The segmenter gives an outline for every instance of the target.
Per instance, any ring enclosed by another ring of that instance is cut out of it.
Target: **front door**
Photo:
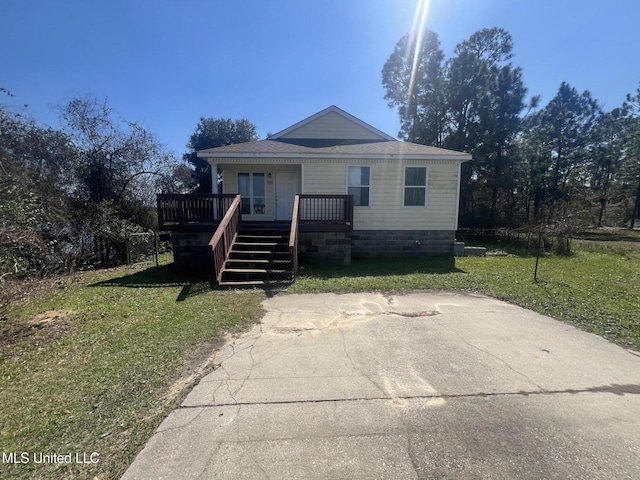
[[[291,220],[295,196],[298,192],[298,176],[296,172],[276,172],[275,198],[276,202],[276,220]]]

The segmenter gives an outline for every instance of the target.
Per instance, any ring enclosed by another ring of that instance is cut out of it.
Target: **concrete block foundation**
[[[299,262],[303,263],[321,265],[350,265],[352,251],[351,242],[351,232],[299,232],[298,246]]]
[[[454,253],[455,231],[391,230],[387,231],[377,230],[358,230],[350,232],[300,232],[298,242],[299,263],[303,264],[330,265],[350,265],[352,257],[388,257],[450,254]],[[201,271],[211,271],[213,267],[213,255],[208,243],[213,233],[172,233],[172,242],[175,267],[180,270]],[[460,247],[466,254],[471,254],[461,245],[456,245],[456,254],[460,255]]]
[[[177,233],[173,232],[171,236],[174,260],[174,267],[179,270],[204,272],[205,271],[213,271],[213,256],[211,248],[208,244],[213,234],[208,232],[188,233]]]
[[[352,255],[361,257],[406,256],[412,256],[446,254],[453,254],[455,231],[393,230],[359,230],[352,232],[351,238],[352,250]]]

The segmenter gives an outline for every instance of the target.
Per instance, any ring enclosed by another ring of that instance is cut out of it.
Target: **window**
[[[369,206],[370,188],[370,166],[347,166],[347,193],[354,196],[354,206]]]
[[[427,167],[405,167],[404,182],[404,206],[426,206],[427,175]]]
[[[265,198],[266,193],[265,182],[265,173],[253,173],[253,189],[252,193],[253,201],[253,214],[265,214],[266,205]]]
[[[265,214],[266,206],[266,198],[265,173],[243,173],[238,173],[238,192],[242,197],[242,215],[256,214],[260,215]]]

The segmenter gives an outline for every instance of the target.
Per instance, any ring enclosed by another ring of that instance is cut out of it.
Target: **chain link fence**
[[[159,251],[159,235],[155,232],[145,232],[141,233],[129,233],[126,237],[126,255],[127,263],[131,264],[143,262],[154,262],[157,267],[159,263],[158,259]]]

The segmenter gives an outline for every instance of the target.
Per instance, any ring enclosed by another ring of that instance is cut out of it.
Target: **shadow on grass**
[[[640,242],[640,233],[629,230],[617,230],[613,231],[601,230],[594,230],[590,231],[585,231],[577,233],[572,237],[581,240],[604,242]]]
[[[350,266],[302,266],[301,274],[323,279],[346,277],[362,277],[369,276],[374,277],[416,274],[439,274],[466,273],[455,266],[455,258],[451,255],[435,256],[388,258],[353,258]]]
[[[116,287],[139,288],[150,288],[183,287],[176,299],[178,302],[183,301],[190,297],[205,293],[215,289],[216,283],[211,274],[199,272],[183,272],[175,270],[172,265],[162,265],[164,266],[151,267],[141,271],[115,278],[95,283],[90,285],[92,287]]]

